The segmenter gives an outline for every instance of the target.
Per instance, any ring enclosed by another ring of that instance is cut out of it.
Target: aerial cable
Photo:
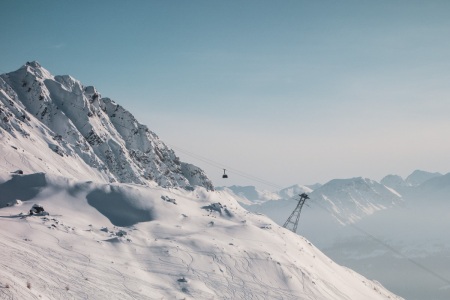
[[[212,166],[220,169],[224,169],[225,166],[219,163],[213,161],[204,157],[198,155],[188,151],[184,149],[174,145],[168,144],[170,147],[191,157],[195,158],[208,164]]]
[[[369,237],[380,244],[387,248],[396,254],[407,260],[418,267],[427,272],[431,275],[439,279],[445,283],[449,285],[450,285],[450,280],[449,280],[437,273],[409,257],[403,254],[402,253],[386,243],[359,227],[354,224],[350,223],[352,224],[348,224],[351,226],[356,230]]]
[[[426,272],[445,283],[450,285],[450,281],[446,278],[432,270],[428,268],[422,264],[407,256],[402,253],[401,252],[385,242],[373,235],[353,223],[346,223],[357,231],[368,237],[377,243],[383,246],[395,254],[405,259],[419,268]],[[327,208],[321,204],[316,201],[312,201],[309,203],[314,203],[319,207],[338,219],[338,220],[344,224],[346,224],[341,217],[335,215]]]
[[[270,182],[239,170],[235,169],[212,160],[194,153],[180,147],[170,144],[166,144],[176,150],[196,159],[201,161],[214,167],[222,170],[226,169],[227,171],[231,170],[231,172],[240,176],[256,182],[279,189],[283,189],[284,187]],[[131,129],[126,126],[120,124],[109,120],[113,126],[118,126],[122,127],[131,131],[136,129]],[[224,178],[226,177],[221,177]]]
[[[283,189],[283,187],[279,185],[255,176],[236,169],[225,165],[207,158],[191,152],[189,151],[174,145],[170,144],[167,144],[171,147],[187,155],[197,159],[206,163],[214,167],[222,169],[222,170],[225,169],[230,172],[253,181],[256,181],[265,185],[277,188],[278,189]]]

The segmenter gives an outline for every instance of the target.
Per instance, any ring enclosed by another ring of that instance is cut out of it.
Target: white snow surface
[[[225,193],[198,187],[191,191],[183,189],[129,184],[84,182],[42,173],[20,175],[1,174],[0,193],[0,275],[0,299],[315,299],[362,299],[402,299],[388,291],[379,284],[335,263],[305,239],[277,225],[267,217],[250,213],[239,206],[236,200]],[[41,204],[49,216],[25,216],[33,204]],[[22,206],[5,206],[13,198],[23,200]]]

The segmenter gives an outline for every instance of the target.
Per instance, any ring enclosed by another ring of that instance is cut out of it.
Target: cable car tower
[[[300,197],[299,201],[296,207],[284,224],[283,227],[288,229],[295,233],[296,233],[301,211],[303,205],[307,199],[310,199],[308,195],[305,193],[303,193],[299,195]]]

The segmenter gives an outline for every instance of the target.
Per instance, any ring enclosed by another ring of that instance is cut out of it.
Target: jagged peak
[[[33,61],[29,62],[26,62],[25,66],[30,66],[34,68],[42,68],[42,67],[38,61]]]
[[[15,119],[7,118],[3,123],[11,135],[15,137],[17,132],[32,140],[42,140],[45,149],[41,149],[43,153],[49,150],[50,155],[58,154],[62,159],[55,162],[52,170],[59,170],[66,162],[67,166],[67,175],[82,178],[92,175],[92,179],[107,180],[111,182],[119,181],[124,183],[151,184],[156,183],[165,187],[184,187],[189,188],[196,184],[212,190],[213,185],[201,169],[187,164],[182,165],[173,150],[166,145],[146,126],[139,123],[131,112],[109,98],[102,98],[94,86],[86,87],[78,80],[69,75],[58,75],[54,76],[36,61],[32,61],[15,71],[2,75],[0,82],[0,86],[8,87],[19,105],[23,105],[23,112],[8,104],[8,110],[18,110],[9,112]],[[23,119],[30,120],[24,112],[33,116],[36,127],[43,130],[23,129]],[[32,167],[41,171],[43,165],[30,156],[30,160],[35,162]],[[37,150],[30,146],[30,153]]]
[[[387,187],[394,188],[403,187],[408,186],[408,184],[401,176],[393,174],[391,174],[386,176],[381,179],[380,183]]]
[[[83,86],[80,81],[76,79],[70,75],[57,75],[54,77],[55,81],[56,81],[63,85],[65,89],[69,91],[73,91],[78,94],[81,94],[83,91]]]
[[[101,98],[101,95],[94,86],[86,86],[84,89],[84,93],[87,95],[92,97],[92,96],[96,95],[96,98],[99,99]]]
[[[44,79],[53,79],[53,76],[48,70],[41,66],[41,64],[37,61],[33,61],[29,62],[26,62],[19,70],[25,69],[27,73],[30,73],[39,78]]]

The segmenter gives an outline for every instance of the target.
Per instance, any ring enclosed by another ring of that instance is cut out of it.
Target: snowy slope
[[[3,155],[0,159],[0,170],[9,171],[20,169],[27,173],[41,171],[81,180],[88,179],[107,182],[135,183],[149,185],[156,183],[162,186],[191,188],[195,185],[203,186],[209,189],[213,189],[212,183],[200,169],[192,165],[180,162],[176,154],[160,140],[157,135],[138,122],[130,112],[109,98],[104,97],[92,86],[83,86],[80,82],[68,75],[54,76],[36,62],[29,62],[18,70],[0,76],[0,150]]]
[[[7,181],[0,184],[0,207],[19,197],[24,201],[21,205],[0,208],[0,252],[3,258],[0,262],[0,299],[252,299],[350,299],[354,300],[381,299],[401,299],[386,290],[379,284],[333,262],[305,239],[275,224],[267,217],[252,214],[241,208],[233,198],[221,192],[214,192],[198,187],[193,191],[126,184],[105,184],[76,181],[38,173],[27,175],[15,175],[10,180],[4,173],[0,177]],[[51,215],[23,217],[34,203],[40,203]]]

